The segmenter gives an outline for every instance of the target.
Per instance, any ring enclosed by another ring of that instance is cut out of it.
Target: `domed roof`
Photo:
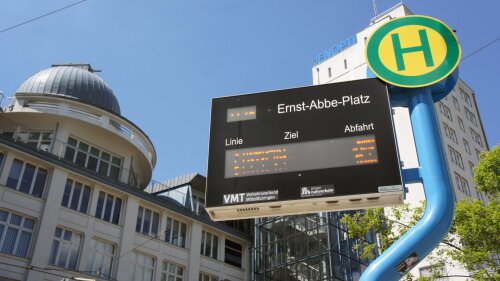
[[[95,71],[87,64],[75,65],[54,65],[50,68],[42,70],[30,77],[21,84],[15,94],[34,95],[59,95],[65,97],[73,98],[85,103],[108,110],[120,115],[120,109],[119,104],[112,90],[103,79],[93,73]]]

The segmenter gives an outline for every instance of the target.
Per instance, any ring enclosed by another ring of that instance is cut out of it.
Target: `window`
[[[217,281],[219,280],[218,277],[213,276],[202,272],[200,272],[199,275],[199,281]]]
[[[464,169],[463,161],[461,155],[458,151],[455,150],[455,159],[457,166],[458,166],[462,169]]]
[[[476,156],[478,161],[482,160],[481,159],[481,151],[480,151],[477,149],[475,149]]]
[[[455,164],[462,169],[464,169],[463,161],[460,153],[450,146],[448,146],[448,150],[451,161]]]
[[[152,281],[154,274],[154,264],[155,266],[154,258],[141,254],[137,253],[133,253],[132,258],[133,263],[130,268],[130,279],[128,280],[135,281]]]
[[[470,106],[472,106],[471,98],[470,98],[469,94],[468,94],[461,88],[459,88],[459,90],[462,100],[468,104]]]
[[[332,71],[330,66],[328,69],[328,73],[329,77],[332,77]]]
[[[34,220],[20,215],[3,210],[0,210],[0,252],[21,257],[27,257],[28,252],[33,234],[35,222]]]
[[[186,239],[186,235],[187,225],[184,223],[169,217],[168,216],[166,222],[165,237],[165,241],[174,245],[185,248]]]
[[[138,180],[137,179],[137,175],[136,175],[134,170],[133,167],[130,167],[129,176],[129,180],[128,182],[130,186],[134,187],[139,188]]]
[[[448,279],[448,277],[446,277],[447,274],[444,268],[443,267],[433,266],[426,266],[428,267],[423,267],[419,269],[420,273],[420,277],[425,277],[433,279],[431,280],[442,281],[447,281]],[[433,278],[432,277],[435,275],[435,274],[441,276],[445,276],[443,277]]]
[[[208,257],[215,259],[219,258],[218,257],[218,236],[215,235],[204,230],[202,231],[201,248],[201,254]]]
[[[42,197],[43,191],[46,183],[48,171],[38,167],[32,164],[24,162],[18,159],[14,159],[9,174],[6,185],[11,188],[37,197]]]
[[[95,239],[91,239],[90,252],[87,257],[86,270],[89,274],[100,277],[100,278],[111,279],[111,272],[115,255],[115,246],[111,244]]]
[[[204,213],[205,213],[205,203],[204,196],[198,196],[195,194],[192,195],[193,199],[193,210],[196,214],[200,215]]]
[[[477,199],[478,199],[484,202],[484,197],[482,193],[476,189],[475,192],[476,190],[476,195]]]
[[[90,187],[79,182],[75,181],[71,179],[67,179],[62,201],[62,206],[84,213],[87,213],[88,208],[91,189]]]
[[[445,131],[445,135],[451,140],[455,143],[458,144],[457,135],[456,137],[456,132],[444,122],[443,123],[443,127]]]
[[[52,132],[19,132],[11,133],[9,132],[5,135],[11,135],[16,141],[20,141],[27,144],[28,146],[48,152],[50,149],[54,135]]]
[[[242,268],[241,267],[242,259],[242,248],[241,244],[226,239],[225,242],[225,255],[224,262],[231,265]]]
[[[471,162],[469,160],[468,164],[469,162],[469,167],[472,178],[474,175],[474,171],[475,165]]]
[[[460,108],[459,103],[456,97],[452,96],[453,103],[456,110],[460,111]]]
[[[457,173],[455,173],[455,181],[458,189],[465,194],[469,196],[471,196],[470,190],[469,188],[468,181],[460,175]]]
[[[119,224],[120,213],[121,209],[122,201],[121,199],[110,194],[100,191],[97,204],[95,216],[100,219],[107,221],[114,224]]]
[[[473,124],[477,127],[478,125],[477,120],[475,114],[470,111],[467,107],[464,107],[467,119]]]
[[[470,131],[472,139],[479,145],[482,147],[483,147],[483,144],[481,136],[474,130],[471,128],[470,127]]]
[[[462,188],[463,188],[465,193],[469,196],[471,196],[470,190],[469,187],[468,182],[465,178],[461,177],[461,182]]]
[[[183,281],[184,279],[184,268],[181,266],[168,262],[164,261],[163,264],[162,270],[161,281]]]
[[[49,263],[53,265],[59,266],[75,270],[77,265],[77,262],[80,250],[82,236],[69,230],[58,227],[56,227]]]
[[[462,119],[458,117],[457,117],[460,129],[462,132],[465,132],[465,127]]]
[[[445,117],[451,121],[453,121],[450,109],[445,105],[441,102],[439,102],[439,110]]]
[[[470,155],[471,153],[470,147],[468,141],[465,139],[463,139],[464,147],[466,152]]]
[[[463,189],[461,185],[461,176],[457,173],[453,174],[455,175],[455,180],[458,191],[459,190],[463,192]]]
[[[482,195],[481,192],[477,191],[477,188],[476,190],[476,195],[477,199],[482,200],[480,201],[484,201],[483,193]]]
[[[5,157],[5,156],[1,151],[0,154],[0,169],[2,167],[3,161]]]
[[[95,147],[71,137],[69,137],[64,158],[69,161],[98,173],[99,174],[118,181],[122,162],[122,158],[101,150],[100,148]]]
[[[136,232],[144,234],[149,236],[158,237],[159,213],[155,212],[149,209],[141,207],[139,207],[138,215],[137,217]]]

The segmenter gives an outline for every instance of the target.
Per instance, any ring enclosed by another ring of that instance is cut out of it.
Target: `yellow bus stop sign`
[[[454,71],[459,64],[461,53],[461,48],[453,31],[444,23],[434,18],[423,16],[408,16],[394,19],[383,25],[374,32],[368,40],[365,52],[367,63],[376,76],[390,84],[402,87],[413,88],[428,86],[441,81]]]

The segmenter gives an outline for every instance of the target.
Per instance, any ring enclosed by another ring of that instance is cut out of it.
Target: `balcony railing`
[[[64,106],[62,103],[49,101],[33,101],[23,100],[22,97],[5,97],[0,92],[0,106],[3,112],[10,112],[16,107],[16,100],[19,104],[20,108],[46,113],[69,116],[103,127],[127,140],[136,146],[147,158],[153,166],[156,160],[153,147],[147,138],[134,124],[119,116],[110,115],[96,109],[84,109],[80,107]]]
[[[14,142],[32,150],[49,154],[64,162],[108,180],[126,184],[135,188],[144,188],[149,182],[149,178],[124,167],[118,165],[104,159],[97,159],[94,155],[77,149],[73,146],[65,142],[53,138],[53,133],[47,133],[35,132],[31,133],[23,132],[18,127],[18,132],[0,134],[1,138]],[[77,160],[69,159],[65,156],[68,148],[80,154]],[[38,141],[29,134],[37,135],[41,135]],[[94,164],[88,164],[94,162],[95,158],[99,161]]]
[[[11,111],[13,107],[14,102],[14,98],[12,97],[5,97],[0,91],[0,111],[3,112]]]

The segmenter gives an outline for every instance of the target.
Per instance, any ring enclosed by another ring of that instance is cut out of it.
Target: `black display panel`
[[[382,193],[402,190],[400,170],[386,85],[378,79],[367,79],[355,81],[212,99],[212,109],[206,196],[206,208],[210,208],[305,199]]]

